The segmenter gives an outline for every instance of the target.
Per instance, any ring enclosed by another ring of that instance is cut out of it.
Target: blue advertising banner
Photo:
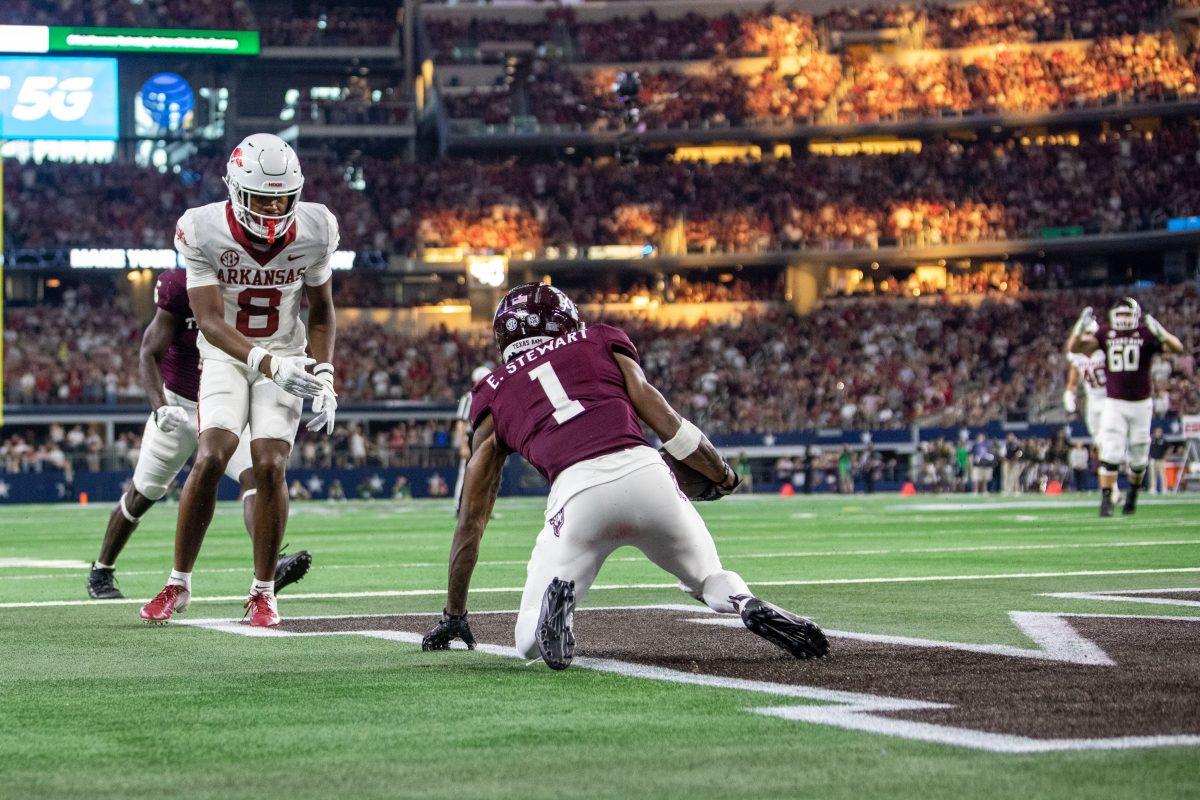
[[[67,139],[114,140],[118,138],[118,84],[117,61],[111,58],[64,58],[0,57],[0,139]]]

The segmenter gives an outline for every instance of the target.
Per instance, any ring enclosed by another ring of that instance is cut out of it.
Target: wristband
[[[246,363],[249,368],[254,371],[258,371],[261,363],[264,358],[272,354],[264,348],[257,346],[251,348],[247,358]]]
[[[687,419],[683,419],[677,432],[670,440],[663,443],[664,450],[673,457],[679,460],[683,460],[695,452],[699,445],[703,435],[699,429]]]
[[[332,386],[334,373],[334,368],[332,364],[327,362],[323,362],[315,366],[312,371],[314,375],[320,377],[327,373],[328,376],[328,381]]]

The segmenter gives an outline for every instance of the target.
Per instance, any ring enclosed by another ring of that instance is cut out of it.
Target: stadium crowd
[[[438,62],[478,58],[481,43],[522,42],[537,47],[547,45],[578,62],[641,62],[791,55],[818,47],[823,39],[829,46],[839,46],[839,33],[889,28],[905,30],[914,46],[949,49],[985,45],[1064,41],[1131,34],[1159,24],[1167,4],[1164,0],[1118,0],[1102,3],[1085,0],[979,0],[963,3],[896,4],[833,9],[817,16],[765,6],[708,17],[694,12],[677,17],[661,17],[652,10],[639,16],[619,15],[605,19],[581,20],[571,7],[550,8],[540,20],[520,22],[492,17],[427,16],[425,22]]]
[[[781,159],[746,160],[717,164],[667,161],[628,167],[607,159],[574,163],[450,160],[414,164],[364,156],[354,167],[323,157],[305,158],[305,198],[329,204],[341,221],[342,247],[413,253],[429,247],[461,247],[532,252],[542,248],[614,244],[648,244],[672,252],[755,252],[801,248],[876,247],[889,244],[938,244],[1039,236],[1044,228],[1069,227],[1092,233],[1162,229],[1169,218],[1194,214],[1200,206],[1200,126],[1184,122],[1147,133],[1113,131],[1083,139],[1041,145],[1017,140],[964,142],[931,141],[919,152],[882,156],[829,157],[804,153]],[[220,158],[194,160],[180,176],[126,165],[15,164],[6,169],[5,233],[10,247],[170,247],[175,219],[187,207],[226,198]],[[42,211],[52,199],[64,225],[45,225]],[[351,189],[350,173],[361,177],[366,191]]]
[[[1083,305],[1107,306],[1113,291],[1075,289],[988,296],[977,302],[954,302],[952,297],[830,299],[804,318],[777,307],[741,316],[732,323],[663,328],[649,312],[617,319],[637,344],[648,375],[687,417],[716,432],[754,432],[841,428],[884,429],[918,425],[976,424],[998,418],[1063,420],[1060,397],[1067,372],[1061,347],[1071,320]],[[143,400],[136,382],[136,357],[141,325],[120,302],[93,300],[74,299],[69,303],[10,309],[6,331],[5,392],[8,403],[123,403]],[[494,362],[490,338],[436,328],[414,336],[383,325],[360,323],[339,331],[339,390],[344,404],[382,400],[417,400],[452,404],[467,387],[469,373],[481,363]],[[1195,361],[1195,320],[1200,312],[1200,292],[1189,286],[1156,288],[1138,294],[1163,323],[1183,337],[1190,351],[1160,366],[1156,403],[1163,416],[1200,408]]]
[[[994,48],[968,55],[931,52],[909,58],[850,55],[842,58],[815,50],[773,60],[759,72],[741,73],[719,60],[695,74],[669,70],[642,69],[641,124],[649,128],[743,125],[759,122],[861,122],[952,113],[1021,112],[1139,101],[1159,101],[1193,96],[1198,92],[1197,56],[1182,49],[1172,33],[1155,31],[1045,48]],[[489,124],[507,123],[523,105],[540,124],[603,130],[621,125],[612,88],[615,70],[601,69],[580,72],[558,62],[538,60],[525,84],[481,87],[469,93],[447,92],[444,99],[451,118],[480,117]]]

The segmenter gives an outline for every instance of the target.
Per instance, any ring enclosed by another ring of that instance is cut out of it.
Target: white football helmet
[[[1124,297],[1113,306],[1109,312],[1110,326],[1115,330],[1128,331],[1135,330],[1141,325],[1141,307],[1133,297]]]
[[[304,181],[296,153],[288,143],[273,134],[257,133],[246,137],[233,151],[227,163],[227,173],[224,179],[229,191],[230,202],[236,217],[249,233],[270,243],[286,233],[294,221],[300,194]],[[268,214],[252,211],[251,200],[254,196],[267,198],[284,197],[286,204],[282,213]]]

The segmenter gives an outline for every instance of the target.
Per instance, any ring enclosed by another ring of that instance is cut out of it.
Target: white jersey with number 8
[[[303,286],[323,285],[331,276],[330,258],[340,244],[337,221],[323,204],[299,201],[295,221],[284,236],[267,249],[259,249],[252,243],[227,202],[218,202],[187,210],[176,225],[175,246],[185,261],[188,289],[212,285],[221,287],[226,321],[255,345],[281,355],[303,355],[307,341],[304,325],[300,318],[300,302]],[[205,341],[202,332],[196,343],[203,359],[236,360]]]

